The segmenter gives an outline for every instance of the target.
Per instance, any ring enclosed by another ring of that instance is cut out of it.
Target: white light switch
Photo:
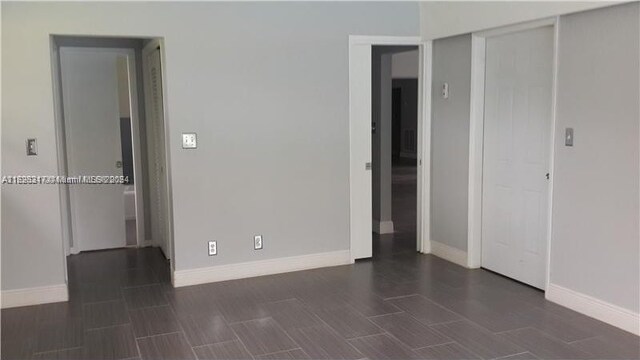
[[[449,95],[449,85],[446,81],[442,86],[442,96],[444,99],[448,99]]]
[[[254,248],[255,250],[259,250],[263,248],[263,242],[262,235],[255,235],[254,238]]]
[[[565,146],[572,147],[574,142],[573,128],[566,128],[565,131]]]
[[[26,146],[27,152],[27,156],[30,156],[37,155],[37,146],[36,139],[34,138],[29,138],[31,139],[27,139]]]
[[[197,138],[196,133],[182,133],[182,148],[185,149],[193,149],[197,148]]]
[[[215,241],[209,241],[208,244],[208,255],[211,256],[217,255],[217,242]]]

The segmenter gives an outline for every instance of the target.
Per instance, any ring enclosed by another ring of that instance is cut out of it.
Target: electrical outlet
[[[208,255],[211,256],[217,255],[217,242],[215,241],[209,241],[208,244]]]
[[[259,250],[263,248],[263,240],[262,235],[255,235],[254,238],[254,248],[255,250]]]
[[[197,137],[196,133],[183,133],[182,136],[182,148],[185,149],[196,149],[197,147]]]

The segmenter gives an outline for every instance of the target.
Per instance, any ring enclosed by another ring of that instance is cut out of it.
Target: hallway
[[[394,159],[392,169],[392,216],[394,227],[394,234],[381,234],[373,233],[373,258],[379,258],[392,257],[398,254],[405,253],[415,253],[416,249],[416,230],[417,168],[415,164],[415,160],[405,159]]]

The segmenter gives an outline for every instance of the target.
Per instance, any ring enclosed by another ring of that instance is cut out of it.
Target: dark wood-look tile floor
[[[1,310],[1,358],[5,360],[20,359],[363,359],[537,359],[640,359],[640,338],[547,301],[542,292],[484,270],[469,270],[435,257],[415,253],[415,167],[394,167],[393,203],[395,235],[374,236],[374,259],[350,265],[173,289],[169,284],[168,262],[157,248],[123,249],[83,253],[68,257],[70,302]]]

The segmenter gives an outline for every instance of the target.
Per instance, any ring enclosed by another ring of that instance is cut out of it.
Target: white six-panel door
[[[550,147],[552,116],[553,48],[553,27],[547,26],[486,39],[486,58],[483,169],[482,224],[482,266],[491,270],[539,288],[545,288],[546,269],[548,206]]]
[[[117,50],[85,48],[74,48],[60,47],[61,75],[68,171],[68,176],[95,175],[122,175],[122,168],[115,165],[121,159],[120,123],[118,102],[117,71],[117,57],[127,56]],[[92,185],[69,185],[73,243],[78,251],[124,247],[126,242],[125,233],[124,200],[123,185],[114,184]]]

